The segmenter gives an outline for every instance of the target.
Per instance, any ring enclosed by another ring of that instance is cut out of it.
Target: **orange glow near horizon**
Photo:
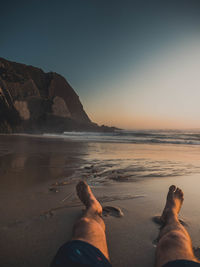
[[[163,51],[153,58],[149,59],[141,67],[136,70],[128,72],[124,75],[118,76],[115,81],[109,81],[102,82],[91,96],[88,97],[87,102],[86,109],[92,121],[110,126],[114,126],[125,129],[171,129],[200,128],[200,107],[199,103],[200,95],[200,79],[199,75],[200,63],[200,38],[194,37],[193,39],[189,38],[185,43],[180,42]]]
[[[97,117],[93,119],[91,120],[94,121],[100,125],[114,126],[123,129],[131,130],[136,129],[193,129],[200,128],[199,121],[191,120],[193,121],[185,121],[184,119],[180,120],[180,119],[175,120],[175,119],[154,118],[146,116],[142,117],[142,116],[134,118],[127,117],[117,117],[119,118],[108,116],[110,117],[107,116],[100,118]]]

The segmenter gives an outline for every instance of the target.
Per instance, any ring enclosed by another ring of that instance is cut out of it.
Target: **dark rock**
[[[83,108],[78,96],[73,89],[65,79],[65,78],[58,74],[53,72],[45,73],[41,69],[23,64],[13,62],[0,58],[0,133],[12,133],[16,132],[39,133],[50,132],[60,133],[67,131],[101,131],[105,132],[109,131],[113,131],[117,128],[104,126],[100,127],[91,121]]]

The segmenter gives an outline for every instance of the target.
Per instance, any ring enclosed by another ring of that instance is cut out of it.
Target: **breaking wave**
[[[120,130],[122,131],[116,131],[112,133],[107,133],[85,132],[65,132],[59,135],[53,134],[45,134],[45,136],[59,137],[68,139],[76,141],[101,142],[125,143],[146,144],[175,144],[180,145],[178,144],[187,145],[200,145],[200,130],[192,131],[180,131],[170,130],[166,131],[162,130],[147,131],[149,130],[141,131],[126,131]]]

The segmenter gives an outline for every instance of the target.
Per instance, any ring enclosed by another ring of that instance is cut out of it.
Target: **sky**
[[[9,0],[1,2],[1,29],[0,56],[10,60],[42,68],[45,72],[54,71],[64,76],[78,94],[86,112],[93,122],[128,129],[200,128],[200,107],[199,103],[200,95],[200,1],[168,0],[151,1],[117,0],[31,0],[22,1]]]

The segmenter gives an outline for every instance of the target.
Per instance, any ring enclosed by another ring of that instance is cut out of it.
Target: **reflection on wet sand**
[[[0,141],[0,183],[1,181],[0,192],[1,197],[0,206],[0,211],[4,215],[0,223],[0,225],[4,225],[13,221],[38,216],[44,210],[57,205],[58,201],[51,197],[53,192],[49,190],[51,184],[58,182],[64,178],[70,177],[83,160],[81,156],[87,154],[87,144],[81,143],[73,143],[54,140],[49,141],[45,138],[36,137],[38,138],[19,136],[1,136]]]
[[[16,170],[16,172],[21,170],[25,168],[25,165],[27,157],[24,155],[19,155],[18,157],[14,158],[11,162],[11,168],[15,170]]]
[[[25,186],[33,186],[46,181],[50,181],[57,178],[66,177],[73,173],[75,167],[80,166],[81,157],[87,152],[87,144],[81,143],[77,143],[73,144],[69,142],[56,141],[52,140],[50,142],[43,138],[36,138],[16,136],[1,136],[1,140],[4,143],[0,142],[0,165],[1,183],[1,187],[4,186],[3,191],[5,192],[6,187],[9,188],[18,185],[20,190]],[[18,188],[13,188],[14,190],[18,190]],[[8,149],[4,150],[3,151],[3,147]]]

